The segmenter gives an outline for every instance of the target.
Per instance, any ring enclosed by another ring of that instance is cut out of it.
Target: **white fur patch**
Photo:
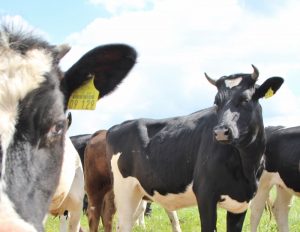
[[[162,195],[155,191],[155,193],[153,197],[151,198],[156,202],[157,202],[170,211],[173,211],[177,209],[188,207],[192,206],[197,205],[197,201],[194,193],[192,190],[192,188],[193,184],[191,183],[192,184],[188,185],[185,192],[176,194],[170,193],[166,195]]]
[[[233,112],[229,109],[225,111],[223,116],[224,118],[224,120],[223,121],[227,123],[227,125],[231,128],[232,132],[232,135],[234,139],[239,138],[239,133],[237,125],[237,122],[240,116],[241,115],[237,112]]]
[[[226,87],[231,88],[235,87],[235,86],[239,85],[242,80],[242,79],[243,78],[239,77],[234,79],[229,79],[225,80],[225,83]]]
[[[24,55],[19,54],[7,47],[1,47],[0,51],[1,56],[0,63],[0,130],[1,142],[3,153],[2,176],[5,172],[5,163],[6,150],[12,140],[15,130],[15,126],[18,120],[18,102],[24,98],[27,94],[39,86],[45,79],[43,75],[51,70],[52,62],[52,57],[44,50],[33,49],[29,51]],[[0,39],[5,40],[4,35]]]
[[[262,175],[260,179],[260,185],[265,185],[265,183],[270,183],[271,186],[276,185],[284,189],[291,194],[300,197],[300,192],[296,192],[292,189],[286,186],[284,182],[280,176],[281,175],[277,172],[269,172],[264,170]],[[263,177],[265,178],[262,178]]]
[[[14,209],[13,203],[11,202],[5,193],[1,192],[0,211],[0,223],[1,227],[0,229],[8,229],[4,227],[9,227],[11,230],[10,226],[14,226],[23,231],[30,232],[36,232],[36,229],[30,224],[21,219]]]
[[[79,168],[83,169],[82,168],[79,156],[69,137],[67,135],[65,138],[65,142],[63,158],[62,167],[59,182],[55,192],[52,199],[51,203],[49,207],[49,211],[53,212],[58,210],[70,192],[69,192],[73,183],[75,177],[76,171]],[[79,195],[80,191],[78,191]]]
[[[114,177],[114,191],[116,195],[125,197],[125,193],[131,194],[134,192],[136,193],[133,195],[138,195],[142,197],[145,196],[160,204],[165,208],[170,211],[172,211],[181,208],[193,206],[197,204],[196,198],[192,190],[192,183],[188,185],[186,191],[183,193],[162,195],[155,191],[154,196],[149,196],[140,184],[137,178],[131,177],[123,178],[123,177],[118,168],[117,162],[119,158],[120,154],[116,154],[118,155],[113,155],[112,162],[111,160],[112,169]],[[128,199],[122,199],[116,196],[116,205],[121,204],[128,203]],[[116,194],[121,193],[123,194]]]
[[[233,213],[241,213],[246,211],[249,203],[247,201],[243,202],[239,202],[231,198],[227,195],[222,195],[221,197],[222,201],[218,203],[219,206]]]

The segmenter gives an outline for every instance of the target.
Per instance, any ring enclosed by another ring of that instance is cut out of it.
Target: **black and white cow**
[[[78,135],[70,136],[70,138],[73,144],[79,155],[82,166],[84,169],[84,157],[85,149],[92,136],[92,134],[80,134],[82,135]],[[85,213],[87,212],[88,202],[87,195],[85,194],[83,202],[83,212]]]
[[[266,202],[268,201],[270,189],[275,185],[277,194],[272,208],[278,228],[280,232],[289,232],[288,221],[288,215],[292,197],[293,195],[300,196],[300,126],[287,128],[280,126],[276,127],[266,127],[267,143],[264,157],[265,161],[265,168],[260,179],[256,196],[254,198],[251,202],[251,231],[256,231]]]
[[[65,133],[67,126],[65,112],[67,102],[72,92],[93,76],[95,77],[94,82],[95,87],[100,91],[101,97],[111,92],[122,80],[128,73],[135,63],[137,54],[134,49],[126,45],[119,44],[96,47],[86,54],[65,73],[60,70],[59,65],[60,60],[69,50],[69,46],[53,46],[32,33],[7,24],[1,26],[0,33],[0,138],[1,142],[0,165],[0,232],[17,231],[43,231],[43,221],[47,213],[50,202],[59,180],[64,149]]]
[[[284,80],[278,76],[267,79],[261,86],[255,85],[258,78],[258,70],[253,66],[254,70],[253,74],[238,74],[222,77],[216,81],[206,76],[210,83],[216,86],[218,91],[215,100],[215,106],[184,116],[159,120],[149,119],[143,119],[127,121],[108,130],[107,137],[107,147],[108,153],[113,155],[111,162],[113,172],[115,200],[119,222],[118,229],[123,232],[131,231],[135,219],[134,214],[140,202],[144,196],[160,204],[169,211],[198,204],[201,221],[201,232],[211,232],[216,230],[217,204],[227,210],[227,231],[241,231],[248,204],[256,192],[256,172],[265,148],[265,135],[262,116],[262,111],[259,101],[266,93],[275,92],[279,89]]]
[[[73,144],[68,136],[66,136],[65,139],[64,151],[61,172],[59,181],[56,190],[53,195],[49,208],[49,213],[54,216],[60,216],[60,232],[76,232],[80,231],[80,220],[83,206],[83,202],[85,193],[84,188],[84,176],[83,169],[79,155]]]

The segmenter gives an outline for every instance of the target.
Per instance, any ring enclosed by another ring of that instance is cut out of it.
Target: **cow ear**
[[[69,112],[67,118],[67,128],[69,128],[71,126],[72,122],[72,116],[71,112]]]
[[[268,98],[274,95],[284,82],[284,79],[280,77],[272,77],[270,78],[269,78],[261,85],[257,88],[256,89],[254,94],[253,97],[254,100],[257,100],[263,97]]]
[[[104,96],[108,94],[114,90],[120,82],[124,79],[136,62],[137,54],[135,50],[131,47],[127,45],[121,44],[113,44],[109,45],[99,46],[93,49],[88,52],[73,65],[70,69],[66,71],[63,79],[61,84],[65,94],[66,100],[66,104],[73,91],[77,89],[94,76],[94,85],[100,93],[99,98]]]
[[[70,51],[71,47],[67,44],[62,44],[57,46],[56,46],[54,51],[55,51],[56,58],[58,62]]]

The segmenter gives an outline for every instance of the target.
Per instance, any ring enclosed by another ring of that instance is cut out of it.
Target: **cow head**
[[[8,26],[3,26],[0,32],[0,138],[1,142],[0,165],[0,231],[43,231],[42,222],[48,210],[49,204],[58,182],[60,173],[64,149],[64,138],[67,127],[67,122],[65,114],[66,104],[72,92],[77,89],[93,76],[95,86],[100,92],[101,98],[111,92],[125,77],[136,62],[136,51],[127,45],[117,44],[96,47],[87,53],[64,74],[60,69],[59,64],[60,60],[69,50],[69,46],[52,46],[45,41],[29,33],[19,30],[15,30]]]
[[[215,98],[215,102],[218,122],[213,131],[215,139],[221,143],[239,145],[247,145],[254,141],[259,131],[263,127],[262,110],[258,100],[267,95],[272,95],[279,89],[283,82],[282,77],[272,77],[268,79],[260,86],[256,84],[259,74],[258,69],[252,65],[254,70],[252,74],[236,74],[222,77],[216,81],[209,77],[205,72],[205,75],[209,82],[217,87],[218,92]]]

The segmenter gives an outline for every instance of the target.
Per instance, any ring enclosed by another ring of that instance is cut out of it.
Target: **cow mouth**
[[[216,137],[216,140],[218,143],[227,145],[232,143],[232,140],[230,139],[217,139]]]

